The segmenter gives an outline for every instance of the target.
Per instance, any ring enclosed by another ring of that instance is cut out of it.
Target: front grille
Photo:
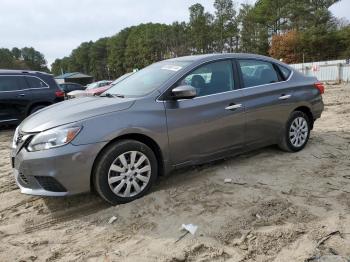
[[[24,185],[28,185],[29,182],[28,181],[27,177],[21,173],[20,173],[19,177],[21,181]]]
[[[55,179],[53,177],[35,176],[36,179],[42,188],[48,191],[55,192],[67,192],[67,190]]]

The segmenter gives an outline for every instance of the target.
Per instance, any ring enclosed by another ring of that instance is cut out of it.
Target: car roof
[[[185,56],[176,58],[172,58],[164,61],[173,62],[194,62],[207,61],[218,59],[232,58],[243,59],[253,59],[251,58],[267,60],[276,62],[277,60],[274,59],[269,57],[255,54],[245,53],[215,53],[213,54],[205,54],[197,55]]]
[[[4,69],[0,69],[0,74],[38,74],[51,75],[53,75],[45,72],[39,71],[23,70]]]

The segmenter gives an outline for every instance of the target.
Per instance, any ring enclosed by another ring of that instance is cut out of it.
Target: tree
[[[254,10],[254,6],[247,4],[242,4],[239,14],[238,19],[241,28],[240,37],[240,51],[250,53],[255,53],[264,55],[268,54],[269,44],[268,37],[268,31],[265,26],[258,23]]]
[[[47,67],[45,58],[43,54],[31,47],[25,47],[21,49],[14,47],[11,51],[6,48],[0,48],[0,67],[8,69],[24,69],[29,70],[44,71],[48,72],[49,71]]]
[[[269,52],[269,54],[273,57],[277,59],[281,59],[286,63],[296,63],[300,62],[301,58],[300,45],[300,36],[298,32],[294,30],[280,35],[274,35],[272,38],[272,43]]]
[[[98,40],[91,46],[91,52],[89,53],[90,65],[90,74],[96,79],[110,79],[107,63],[107,38],[102,38]]]
[[[190,20],[189,25],[192,38],[192,47],[194,53],[206,53],[212,50],[212,37],[213,29],[212,31],[213,16],[205,11],[204,8],[201,4],[195,4],[189,7],[190,15]]]
[[[21,56],[26,65],[32,70],[45,71],[49,71],[47,67],[47,63],[43,54],[36,50],[32,47],[25,47],[21,49]]]
[[[14,69],[15,60],[12,53],[9,49],[5,48],[0,48],[0,68]]]
[[[79,47],[73,50],[70,57],[71,57],[72,61],[71,61],[74,65],[74,70],[72,71],[77,71],[82,72],[86,74],[89,73],[90,69],[90,56],[89,58],[90,50],[94,44],[91,40],[90,42],[86,42],[82,43]]]
[[[231,51],[235,48],[237,52],[238,46],[238,34],[239,32],[238,27],[238,23],[234,6],[234,2],[231,0],[215,0],[214,4],[215,10],[216,8],[215,15],[216,18],[214,23],[215,31],[214,29],[215,35],[215,39],[218,40],[218,44],[217,51],[223,52],[224,51]]]
[[[345,27],[344,27],[340,30],[337,33],[337,40],[338,38],[337,44],[341,46],[339,48],[340,52],[340,58],[347,59],[349,59],[350,57],[350,25]]]
[[[190,42],[191,37],[190,34],[190,28],[185,22],[179,23],[180,22],[175,22],[169,27],[168,28],[168,34],[167,40],[168,44],[167,49],[168,47],[168,57],[175,57],[187,55],[191,53]]]
[[[125,29],[121,31],[117,34],[109,39],[108,38],[107,45],[107,49],[108,59],[107,63],[112,77],[116,78],[126,73],[127,70],[125,66],[125,50],[127,46],[127,40],[130,32],[132,28],[125,28]]]
[[[133,27],[131,30],[126,43],[125,56],[125,66],[128,72],[136,68],[142,68],[148,65],[157,61],[163,60],[167,55],[166,44],[167,38],[168,26],[163,24],[154,24],[151,23],[147,24],[142,24],[136,27]]]
[[[11,50],[13,56],[16,60],[20,60],[22,57],[21,50],[19,48],[15,47]]]
[[[273,56],[277,58],[282,58],[287,62],[300,61],[304,53],[306,60],[334,59],[350,55],[350,47],[349,26],[347,21],[335,19],[329,9],[337,0],[258,0],[252,5],[242,4],[237,12],[235,6],[235,0],[213,0],[215,11],[214,15],[206,12],[203,6],[198,3],[189,7],[189,22],[175,22],[169,25],[149,23],[126,28],[111,37],[83,43],[73,50],[69,56],[56,60],[52,65],[52,72],[56,73],[78,71],[94,76],[96,80],[107,78],[116,78],[123,74],[136,68],[142,68],[154,62],[169,58],[188,55],[216,52],[247,52]],[[35,67],[26,49],[24,54],[13,48],[12,55],[15,59],[14,67],[27,66]],[[40,55],[36,54],[36,61],[40,61]],[[24,64],[23,59],[27,59]]]

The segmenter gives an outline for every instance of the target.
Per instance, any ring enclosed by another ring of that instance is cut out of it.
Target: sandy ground
[[[350,86],[328,86],[324,98],[326,106],[322,119],[317,121],[308,146],[301,152],[296,154],[284,153],[275,147],[265,148],[251,153],[212,164],[180,171],[161,179],[149,195],[143,198],[128,204],[111,207],[107,205],[94,194],[88,194],[67,198],[46,198],[23,195],[19,193],[12,176],[9,160],[9,146],[13,130],[5,130],[0,132],[0,261],[187,261],[350,261]],[[176,242],[182,234],[179,229],[182,223],[192,223],[199,226],[195,236],[189,235]],[[112,224],[107,223],[113,215],[118,219]],[[231,178],[233,183],[225,185],[224,178]]]

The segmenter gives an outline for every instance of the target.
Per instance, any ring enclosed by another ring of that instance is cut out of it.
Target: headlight
[[[15,149],[16,149],[17,145],[17,143],[19,132],[19,126],[18,126],[15,131],[12,143],[12,148]]]
[[[67,144],[71,142],[77,135],[81,129],[81,127],[59,127],[57,128],[51,129],[37,134],[33,138],[27,147],[28,151],[32,152],[35,151],[40,151],[62,146]]]

